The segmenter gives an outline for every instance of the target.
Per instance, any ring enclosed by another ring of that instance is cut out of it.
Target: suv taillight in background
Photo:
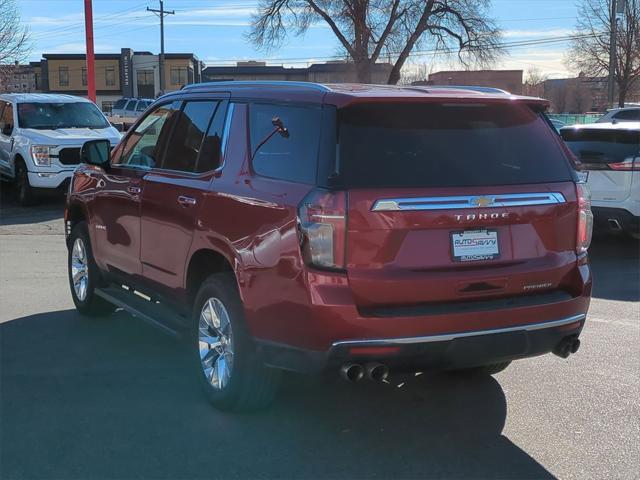
[[[640,171],[640,159],[627,158],[621,162],[613,163],[609,163],[608,166],[611,169],[617,171]]]
[[[577,183],[576,187],[578,203],[577,240],[576,247],[577,254],[585,253],[588,249],[591,243],[593,226],[593,214],[591,210],[591,195],[589,189],[585,183]]]
[[[306,264],[321,268],[336,269],[344,269],[345,265],[346,233],[346,193],[342,191],[333,192],[320,189],[314,189],[306,196],[298,207],[298,218],[301,250],[303,258]]]

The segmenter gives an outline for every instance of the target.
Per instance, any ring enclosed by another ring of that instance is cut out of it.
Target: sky
[[[165,17],[165,52],[193,53],[208,65],[233,65],[236,61],[261,60],[275,65],[300,66],[332,59],[339,53],[338,43],[328,26],[320,23],[311,27],[303,37],[291,35],[280,48],[269,51],[259,50],[247,40],[251,15],[258,0],[165,0],[165,10],[175,10],[175,14]],[[505,56],[493,68],[521,69],[526,71],[535,66],[551,79],[572,75],[565,62],[569,42],[565,39],[573,30],[577,10],[575,0],[492,0],[489,12],[503,31],[505,43],[511,44],[515,42],[545,40],[549,43],[532,46],[511,46]],[[159,49],[159,19],[152,13],[146,11],[146,7],[159,8],[159,0],[93,0],[94,28],[94,44],[96,53],[117,53],[124,47],[157,53]],[[22,23],[30,28],[33,47],[28,60],[39,60],[42,53],[85,53],[83,0],[17,0]],[[446,69],[461,69],[455,60],[423,53],[412,56],[407,67],[408,71],[431,72]]]

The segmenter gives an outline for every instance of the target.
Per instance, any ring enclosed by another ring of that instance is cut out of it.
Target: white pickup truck
[[[69,95],[53,94],[0,94],[0,175],[14,182],[18,202],[22,205],[34,204],[40,192],[55,189],[64,189],[80,159],[80,149],[84,142],[94,139],[108,139],[113,146],[120,140],[121,135],[107,120],[94,103],[84,98]]]

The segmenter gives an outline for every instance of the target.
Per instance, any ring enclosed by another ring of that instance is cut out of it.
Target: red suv
[[[271,82],[223,82],[191,85],[157,100],[111,153],[108,141],[86,142],[70,188],[65,212],[71,292],[77,309],[85,315],[104,315],[120,307],[170,332],[186,334],[193,353],[194,368],[213,404],[229,411],[265,406],[275,393],[280,370],[311,372],[334,369],[350,380],[383,380],[390,370],[438,369],[493,373],[503,370],[512,360],[553,352],[564,358],[577,350],[590,299],[592,280],[587,256],[592,222],[588,192],[576,177],[572,156],[545,116],[546,100],[461,89]]]

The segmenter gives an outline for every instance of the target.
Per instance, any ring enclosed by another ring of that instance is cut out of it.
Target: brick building
[[[0,66],[0,92],[17,93],[30,93],[39,91],[40,69],[37,61],[27,65],[22,65],[17,63],[13,65]]]

